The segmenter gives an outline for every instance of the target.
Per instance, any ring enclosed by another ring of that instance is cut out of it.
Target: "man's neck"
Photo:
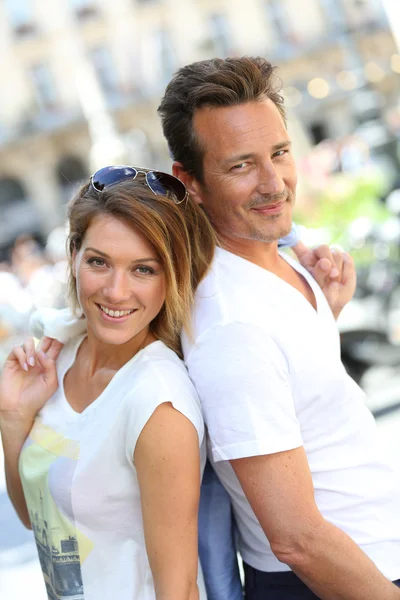
[[[239,239],[233,241],[229,239],[219,237],[219,246],[224,249],[246,260],[255,264],[260,267],[273,272],[277,269],[281,261],[278,251],[278,240],[269,243],[260,241]]]
[[[278,254],[278,240],[270,243],[244,240],[235,240],[234,242],[220,238],[219,243],[220,247],[247,260],[272,273],[299,291],[310,303],[315,310],[317,307],[316,299],[312,289],[306,279],[299,273],[285,260]]]

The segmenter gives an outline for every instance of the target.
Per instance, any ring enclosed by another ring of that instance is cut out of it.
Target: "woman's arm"
[[[13,425],[11,422],[0,420],[0,424],[1,436],[4,454],[4,463],[6,483],[8,494],[15,510],[23,525],[31,530],[31,525],[18,468],[19,456],[23,445],[29,433],[29,429],[24,431],[20,425]]]
[[[32,339],[26,341],[23,346],[16,347],[12,350],[5,363],[0,381],[0,429],[4,454],[5,470],[7,490],[12,503],[21,521],[27,528],[31,528],[29,516],[23,492],[18,466],[20,452],[32,426],[36,415],[39,410],[57,389],[57,378],[55,362],[63,345],[49,338],[44,338],[36,350]]]
[[[164,403],[156,409],[139,436],[134,453],[134,459],[139,481],[146,547],[154,581],[157,600],[198,600],[197,576],[198,566],[198,508],[200,489],[200,463],[198,434],[193,424],[169,403]]]

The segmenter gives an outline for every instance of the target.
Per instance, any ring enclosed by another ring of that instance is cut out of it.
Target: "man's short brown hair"
[[[167,87],[157,112],[161,116],[163,132],[173,159],[181,163],[186,171],[194,176],[198,181],[203,182],[203,159],[204,151],[196,137],[193,128],[193,119],[195,110],[205,106],[216,107],[227,107],[257,101],[266,97],[274,102],[286,123],[286,116],[282,97],[280,93],[281,83],[275,74],[275,68],[263,57],[232,57],[224,59],[216,58],[193,63],[179,69]]]

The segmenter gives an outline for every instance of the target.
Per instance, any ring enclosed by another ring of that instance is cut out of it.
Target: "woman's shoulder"
[[[168,402],[173,408],[183,414],[194,426],[198,433],[200,445],[204,437],[204,422],[199,398],[192,382],[183,363],[174,352],[161,342],[157,341],[146,347],[136,361],[132,362],[132,370],[126,371],[127,381],[131,381],[125,400],[125,419],[128,431],[128,438],[127,455],[132,457],[138,436],[147,422],[159,406]]]
[[[156,341],[145,348],[142,352],[142,360],[137,365],[138,369],[136,375],[148,392],[151,388],[163,394],[175,395],[178,392],[190,398],[199,404],[198,396],[194,386],[190,379],[186,368],[182,360],[178,357],[176,353],[160,341]]]

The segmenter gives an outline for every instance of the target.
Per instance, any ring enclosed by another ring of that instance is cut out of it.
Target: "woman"
[[[190,200],[182,183],[171,175],[125,167],[107,167],[97,172],[79,191],[69,207],[69,233],[70,299],[74,308],[86,318],[87,332],[76,336],[63,347],[60,343],[45,337],[35,351],[32,339],[11,352],[5,364],[0,385],[0,423],[5,456],[8,493],[23,524],[33,528],[48,595],[52,599],[71,598],[75,600],[144,599],[198,600],[206,595],[197,584],[197,517],[201,472],[204,465],[204,431],[199,401],[180,358],[179,333],[187,324],[194,290],[210,264],[214,249],[214,235],[203,212]]]

